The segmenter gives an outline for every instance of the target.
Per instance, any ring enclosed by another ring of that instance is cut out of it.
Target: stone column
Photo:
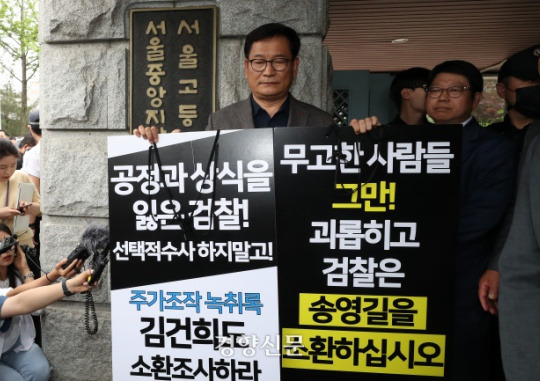
[[[243,39],[251,29],[268,22],[282,22],[294,28],[301,34],[300,71],[292,92],[299,99],[330,110],[332,100],[329,56],[322,44],[328,25],[328,0],[222,0],[214,1],[44,0],[39,3],[41,55],[40,76],[40,110],[43,133],[41,153],[42,176],[41,181],[43,219],[41,237],[41,261],[43,269],[50,269],[74,248],[89,223],[108,224],[107,136],[127,134],[128,90],[129,8],[158,8],[213,5],[218,6],[218,109],[247,97],[249,93],[243,74]],[[99,326],[98,334],[91,336],[86,333],[84,317],[84,297],[78,295],[49,306],[42,317],[44,350],[53,368],[53,380],[111,380],[111,333],[109,280],[106,273],[100,287],[93,292]]]

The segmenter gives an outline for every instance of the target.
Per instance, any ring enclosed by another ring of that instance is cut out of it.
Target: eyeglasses
[[[276,71],[283,71],[287,69],[289,61],[293,59],[281,58],[277,58],[273,60],[256,59],[248,60],[252,69],[257,72],[263,72],[267,67],[267,63],[271,63],[272,68]]]
[[[459,98],[466,90],[470,90],[472,88],[465,86],[452,86],[448,88],[432,87],[426,87],[427,94],[430,98],[435,99],[439,98],[445,90],[450,98]]]

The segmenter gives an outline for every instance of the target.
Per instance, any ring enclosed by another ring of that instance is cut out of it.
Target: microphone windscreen
[[[85,231],[82,236],[81,242],[84,246],[89,252],[94,252],[97,250],[102,250],[108,247],[109,241],[109,230],[107,226],[89,225]]]

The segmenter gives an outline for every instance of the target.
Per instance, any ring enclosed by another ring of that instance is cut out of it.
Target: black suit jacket
[[[477,292],[478,282],[485,270],[492,254],[498,228],[512,200],[515,186],[516,168],[516,152],[515,145],[507,139],[479,125],[473,118],[468,124],[463,127],[462,138],[461,193],[460,197],[461,203],[456,274],[456,309],[480,308]]]

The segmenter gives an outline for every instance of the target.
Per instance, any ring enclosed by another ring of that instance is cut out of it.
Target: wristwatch
[[[22,277],[23,281],[24,281],[29,278],[34,278],[34,273],[31,271],[29,272]]]
[[[67,281],[65,278],[61,283],[64,295],[68,297],[73,295],[75,294],[69,291],[66,283]]]

